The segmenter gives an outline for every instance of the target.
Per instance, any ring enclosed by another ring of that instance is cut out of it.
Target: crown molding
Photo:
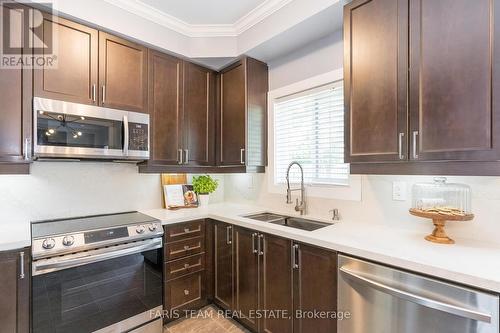
[[[285,6],[294,0],[266,0],[232,24],[190,24],[173,16],[159,10],[139,0],[104,0],[105,2],[163,26],[167,28],[189,37],[235,37],[257,24],[272,14]]]

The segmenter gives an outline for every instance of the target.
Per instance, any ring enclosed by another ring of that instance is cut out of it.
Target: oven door
[[[162,329],[162,321],[160,317],[162,308],[163,283],[161,238],[110,247],[103,249],[33,261],[32,301],[32,333],[49,332],[92,332],[101,330],[103,332],[123,332],[131,330],[141,331],[141,327],[157,328],[154,332],[160,333]]]
[[[98,159],[102,158],[119,159],[126,158],[128,140],[126,140],[127,134],[127,120],[128,112],[124,111],[47,99],[34,98],[34,153],[36,157],[69,158],[89,158]]]

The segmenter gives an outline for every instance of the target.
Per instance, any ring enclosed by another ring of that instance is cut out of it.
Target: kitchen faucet
[[[300,203],[299,205],[299,200],[297,197],[296,202],[295,211],[301,212],[300,213],[300,215],[304,215],[306,211],[305,193],[304,178],[304,174],[302,166],[298,163],[298,162],[294,161],[289,164],[289,165],[287,169],[286,177],[287,185],[287,204],[291,204],[292,203],[291,192],[301,190]],[[293,165],[297,165],[300,169],[301,173],[301,185],[300,189],[291,189],[290,186],[289,176],[290,170]]]

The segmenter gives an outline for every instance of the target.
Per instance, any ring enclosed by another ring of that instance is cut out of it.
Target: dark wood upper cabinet
[[[406,158],[407,126],[407,79],[408,9],[407,0],[355,0],[344,7],[344,43],[345,51],[344,68],[346,161],[351,162],[384,161],[396,161]]]
[[[219,166],[241,166],[263,168],[267,163],[267,103],[268,81],[268,70],[267,65],[254,59],[246,57],[222,70],[220,74],[220,103],[218,119],[217,154],[217,161]]]
[[[260,308],[266,313],[278,313],[278,311],[285,311],[290,317],[293,313],[293,299],[292,294],[293,290],[292,279],[291,248],[292,244],[291,240],[269,235],[261,235],[261,245],[263,248],[261,259],[261,281],[260,285],[261,301]],[[261,319],[261,328],[260,332],[269,333],[293,333],[293,320],[284,316],[276,316],[268,315]],[[314,284],[311,286],[318,286],[318,284]]]
[[[98,64],[98,31],[93,29],[43,12],[43,22],[38,28],[43,43],[53,46],[57,58],[54,69],[49,66],[34,70],[34,96],[86,104],[97,104]]]
[[[147,61],[147,48],[115,36],[99,31],[99,75],[100,97],[100,104],[105,107],[114,108],[147,113],[147,99],[148,84]]]
[[[500,82],[500,19],[498,13],[500,9],[500,0],[480,0],[476,1],[458,0],[410,0],[410,89],[411,159],[419,160],[500,160],[500,92],[494,89]]]
[[[294,288],[293,298],[294,300],[294,313],[307,311],[316,311],[330,313],[337,311],[337,255],[335,252],[303,244],[294,243],[296,265],[293,278]],[[320,333],[336,333],[336,319],[300,318],[295,317],[294,324],[294,333],[307,333],[311,332]]]
[[[238,319],[246,326],[254,331],[258,331],[258,320],[255,314],[259,307],[259,251],[258,247],[259,239],[258,232],[242,228],[236,227],[234,229],[234,297],[234,310],[238,312],[240,316]]]
[[[151,148],[152,154],[150,163],[171,164],[179,164],[182,145],[182,124],[183,112],[182,103],[183,99],[182,82],[182,60],[162,53],[150,50],[149,55],[149,105],[151,128]]]
[[[231,225],[219,222],[213,222],[214,248],[213,252],[214,272],[214,302],[219,306],[227,310],[233,310],[233,227]]]
[[[0,299],[0,311],[2,320],[1,327],[1,332],[22,333],[26,333],[30,332],[30,252],[28,248],[15,251],[0,252],[0,270],[3,274],[0,274],[0,295],[3,295]]]
[[[213,166],[215,159],[215,76],[213,71],[189,62],[184,62],[184,78],[183,82],[184,86],[183,92],[184,102],[183,118],[184,164],[198,166]]]
[[[29,174],[29,164],[31,160],[32,110],[31,98],[32,96],[32,79],[31,70],[23,67],[17,68],[0,68],[0,101],[2,101],[2,109],[0,113],[0,173],[8,173],[13,174],[18,173]],[[3,9],[2,14],[3,16],[2,20],[7,20],[7,17],[16,17],[20,19],[12,20],[18,24],[11,23],[10,37],[18,39],[11,42],[22,45],[28,18],[27,11],[21,11],[19,3],[14,7],[7,3],[2,3]],[[25,48],[19,48],[19,54],[25,55],[29,55],[29,51]]]

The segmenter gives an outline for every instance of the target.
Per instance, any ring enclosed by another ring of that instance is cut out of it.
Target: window
[[[344,163],[344,126],[343,81],[333,83],[284,97],[275,100],[274,109],[274,184],[281,184],[286,182],[286,171],[290,162],[295,161],[299,162],[304,168],[304,179],[307,184],[342,185],[349,185],[349,164]],[[290,181],[295,183],[299,181],[300,174],[294,170],[290,175]]]

